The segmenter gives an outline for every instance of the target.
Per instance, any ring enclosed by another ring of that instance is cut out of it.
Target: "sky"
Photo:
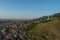
[[[55,13],[60,12],[60,0],[0,0],[0,19],[29,19],[38,18],[42,16],[50,15]]]

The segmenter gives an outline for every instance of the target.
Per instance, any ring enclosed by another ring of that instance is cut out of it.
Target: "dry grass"
[[[42,40],[60,40],[60,20],[53,20],[55,21],[51,21],[44,23],[40,23],[31,30],[30,29],[28,33],[31,33],[35,35],[36,39],[40,39],[39,38]]]

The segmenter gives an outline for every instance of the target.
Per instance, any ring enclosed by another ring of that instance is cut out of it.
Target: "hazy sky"
[[[57,12],[60,12],[60,0],[0,0],[0,18],[3,18],[1,19],[6,18],[4,19],[11,18],[20,19],[24,19],[27,18],[25,19],[29,18],[27,19],[32,18],[37,18],[42,16],[47,15],[53,14]]]

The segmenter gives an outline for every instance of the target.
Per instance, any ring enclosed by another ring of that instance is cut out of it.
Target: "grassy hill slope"
[[[60,14],[59,16],[60,13],[56,13],[58,14],[54,14],[53,16],[50,16],[51,21],[49,20],[50,21],[45,20],[45,21],[42,19],[39,24],[38,24],[34,27],[33,28],[28,30],[28,34],[31,34],[35,36],[33,37],[37,40],[60,40]]]
[[[33,28],[33,29],[28,31],[28,33],[33,34],[34,35],[36,39],[41,40],[39,39],[44,40],[60,40],[60,20],[53,20],[55,21],[51,21],[44,23],[40,23]]]

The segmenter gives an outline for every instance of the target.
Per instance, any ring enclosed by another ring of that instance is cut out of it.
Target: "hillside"
[[[51,16],[50,17],[51,20],[47,21],[47,20],[42,21],[41,19],[42,22],[38,24],[34,27],[31,27],[33,28],[29,30],[28,33],[28,34],[32,34],[33,36],[31,37],[35,36],[33,37],[37,40],[60,40],[60,19],[59,21],[60,17],[59,18],[60,15],[56,15],[59,14],[60,14],[60,13],[56,13],[58,14],[53,14],[55,15]]]

